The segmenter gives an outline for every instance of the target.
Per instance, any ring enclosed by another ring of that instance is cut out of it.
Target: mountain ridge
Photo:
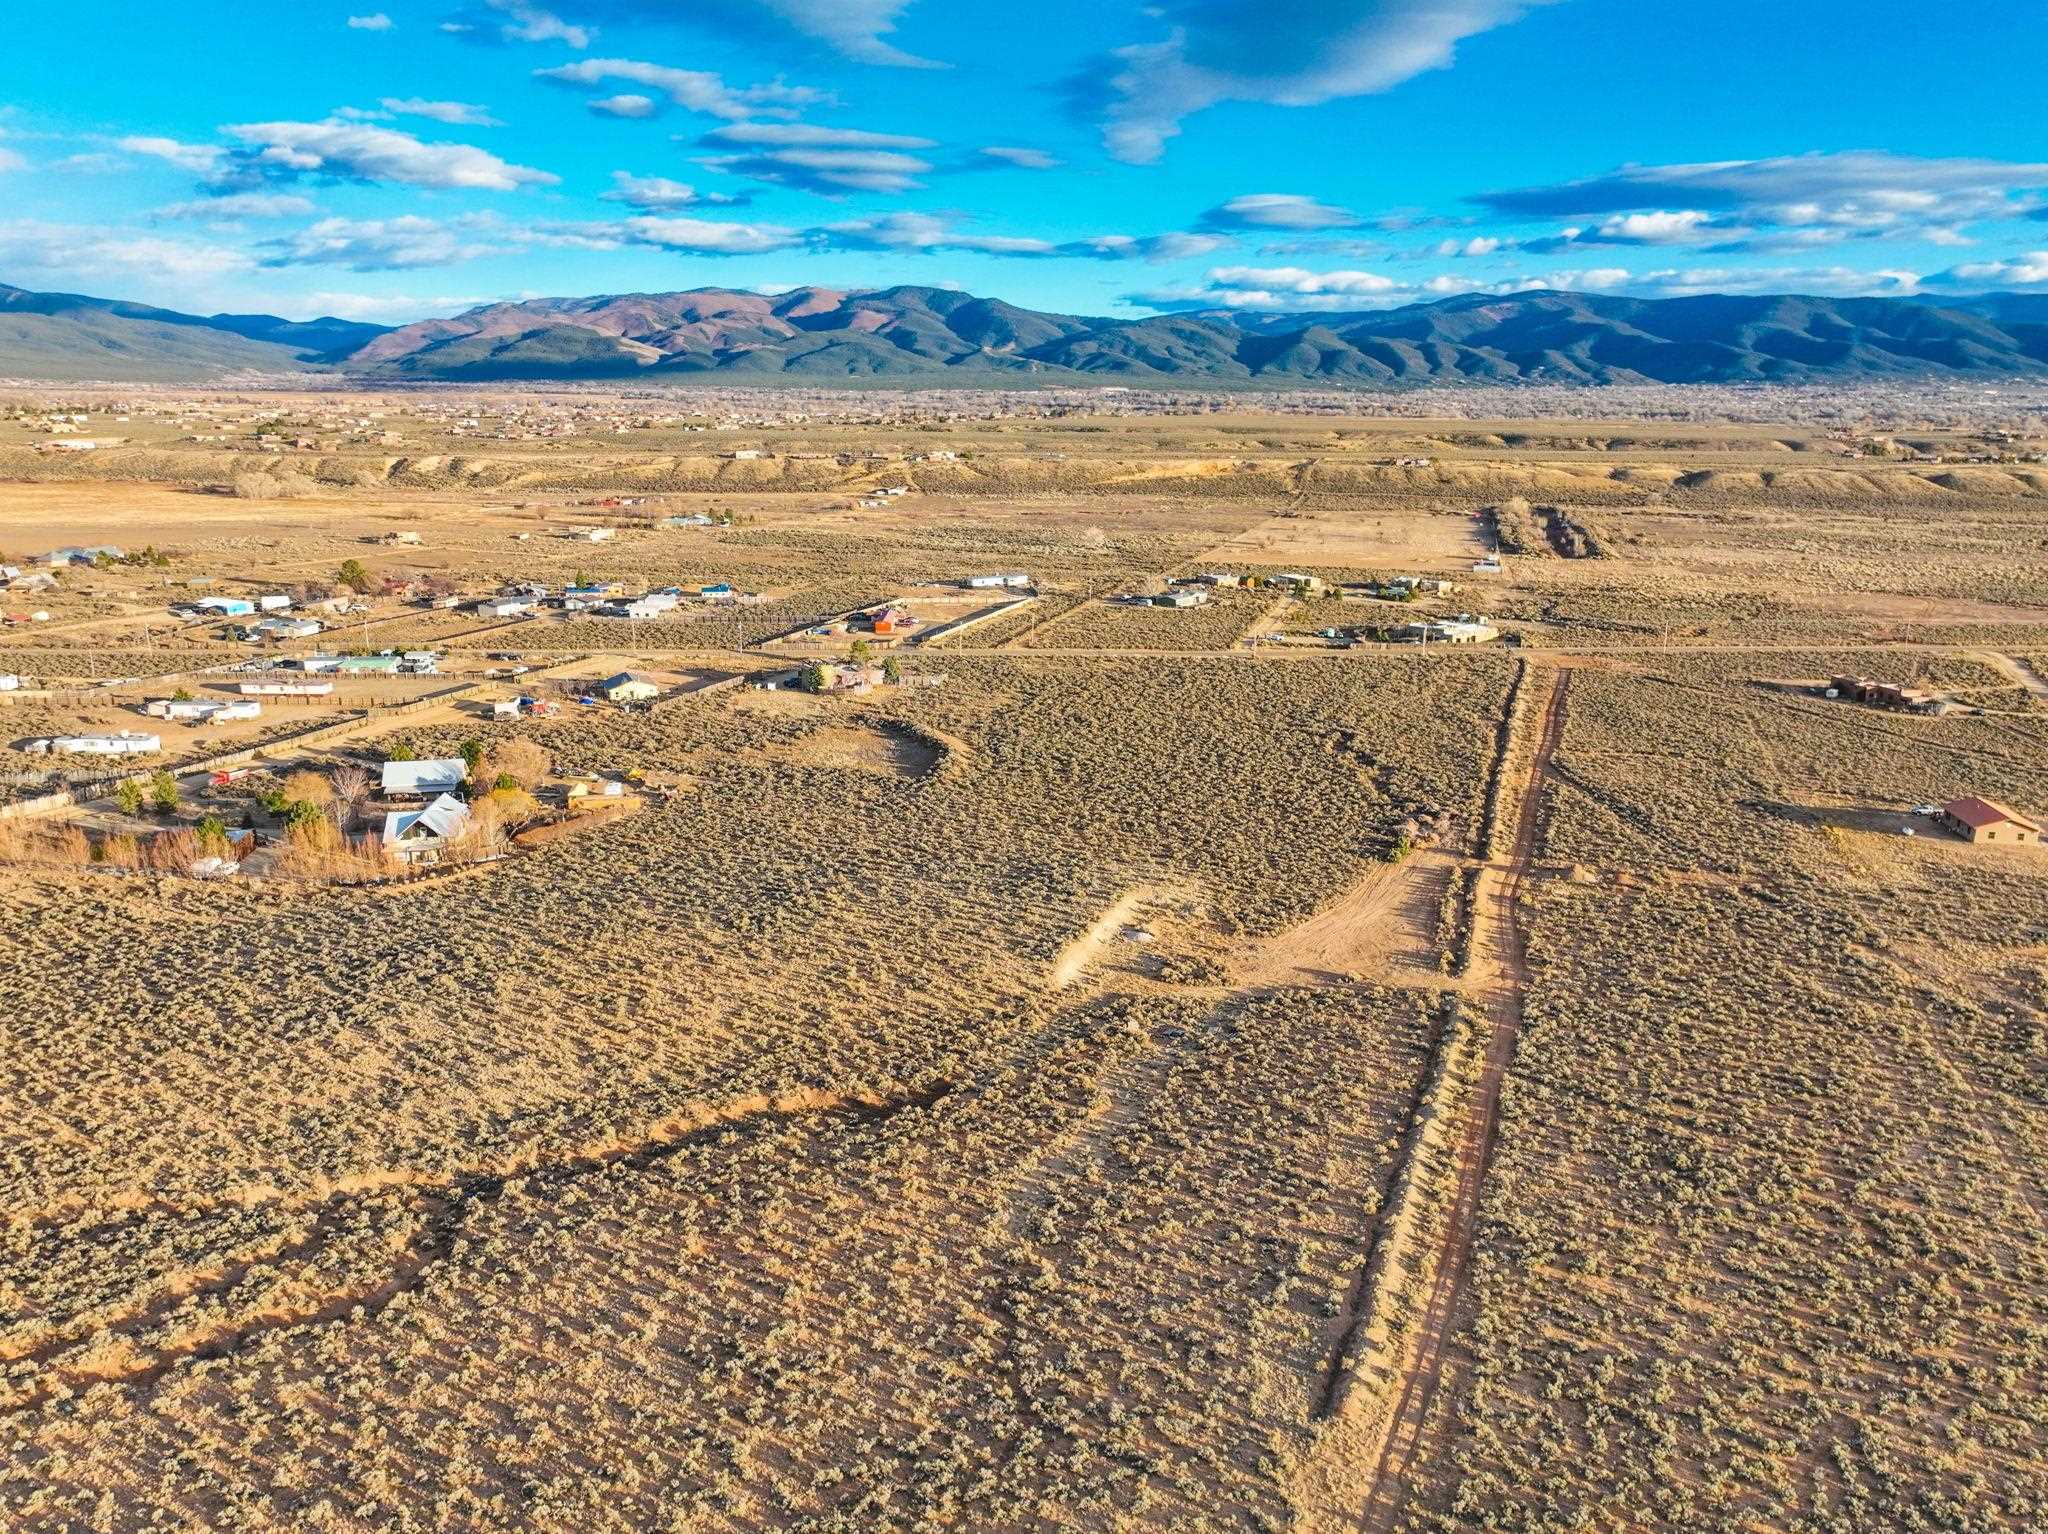
[[[252,372],[321,371],[380,381],[531,382],[642,379],[990,385],[1099,382],[1228,388],[1407,387],[1440,383],[1751,383],[2048,375],[2048,294],[1998,293],[1959,298],[1829,298],[1798,294],[1647,299],[1542,290],[1508,296],[1471,294],[1386,310],[1276,315],[1199,309],[1118,319],[1038,311],[951,289],[909,285],[870,290],[807,286],[772,295],[717,287],[493,303],[395,328],[325,317],[301,323],[267,315],[190,316],[146,305],[0,286],[0,376],[168,381]]]

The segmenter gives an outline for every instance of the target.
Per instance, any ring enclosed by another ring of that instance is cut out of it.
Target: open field
[[[616,441],[444,441],[423,398],[403,453],[337,445],[269,463],[139,418],[130,446],[61,464],[1,445],[0,564],[72,543],[124,551],[0,605],[47,610],[1,638],[0,912],[0,1527],[12,1530],[1114,1531],[2022,1532],[2048,1517],[2048,848],[1967,842],[1918,809],[1973,795],[2048,814],[2048,485],[2042,470],[1851,457],[1834,422],[1380,420],[1219,414],[877,425],[822,420]],[[131,761],[30,757],[17,739],[148,726],[141,704],[409,650],[432,670],[342,674],[329,695],[267,699],[260,720],[163,728],[164,751]],[[418,805],[378,786],[404,760],[456,759],[481,836],[413,865],[354,851]],[[1411,604],[1231,588],[1185,612],[1104,600],[1207,572],[1454,583]],[[277,592],[329,617],[317,637],[242,640],[170,603]],[[1298,644],[1318,629],[1484,613],[1506,638],[1473,645]],[[1947,711],[1915,713],[1823,695],[1839,674],[1938,693]],[[968,580],[1023,573],[1016,611],[928,643],[926,633],[1011,598]],[[922,620],[906,637],[831,623],[886,602]],[[1982,433],[1934,422],[1898,440],[1959,454]],[[185,865],[232,834],[239,874],[195,878]],[[647,592],[677,599],[644,618],[602,610]]]

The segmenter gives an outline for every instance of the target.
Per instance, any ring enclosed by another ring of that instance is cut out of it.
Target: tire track
[[[111,1304],[52,1328],[49,1336],[0,1351],[7,1377],[0,1381],[0,1416],[24,1412],[100,1383],[147,1388],[184,1361],[226,1358],[272,1332],[373,1317],[424,1283],[431,1271],[455,1252],[476,1212],[517,1184],[557,1186],[619,1168],[641,1172],[690,1147],[732,1131],[820,1118],[877,1124],[907,1110],[930,1107],[955,1089],[945,1081],[917,1091],[811,1090],[740,1098],[663,1121],[629,1140],[589,1143],[548,1159],[522,1160],[454,1173],[372,1172],[306,1195],[243,1195],[189,1208],[150,1198],[60,1234],[70,1244],[96,1241],[112,1226],[151,1219],[192,1220],[234,1207],[312,1216],[309,1230],[251,1244],[171,1274],[125,1305]],[[363,1263],[352,1268],[348,1246],[374,1212],[387,1217],[389,1230],[371,1232]],[[250,1294],[233,1303],[243,1289],[283,1290],[283,1296]],[[208,1300],[222,1307],[213,1316],[195,1313]]]
[[[1414,1471],[1429,1449],[1427,1429],[1447,1371],[1454,1323],[1466,1291],[1480,1196],[1497,1138],[1501,1094],[1519,1037],[1528,978],[1526,933],[1518,899],[1532,869],[1542,821],[1543,795],[1565,727],[1570,671],[1552,669],[1527,763],[1516,765],[1518,732],[1512,719],[1496,769],[1506,853],[1483,862],[1472,911],[1475,997],[1484,1005],[1482,1033],[1449,1061],[1418,1118],[1401,1178],[1404,1209],[1389,1210],[1392,1217],[1421,1223],[1442,1210],[1415,1277],[1426,1288],[1419,1308],[1409,1312],[1396,1261],[1379,1253],[1342,1376],[1331,1394],[1328,1412],[1364,1423],[1362,1457],[1369,1466],[1368,1492],[1353,1525],[1367,1534],[1385,1534],[1394,1527],[1407,1500]],[[1380,1337],[1393,1352],[1390,1385],[1370,1396],[1361,1365]],[[1440,1139],[1429,1134],[1432,1120],[1451,1122]]]

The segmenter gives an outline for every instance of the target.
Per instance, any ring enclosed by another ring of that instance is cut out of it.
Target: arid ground
[[[29,595],[1,591],[0,674],[0,922],[0,1529],[27,1531],[1307,1531],[2024,1532],[2048,1511],[2048,847],[1966,843],[1915,809],[1970,795],[2048,815],[2048,472],[2026,431],[1865,434],[1828,423],[1398,421],[1255,414],[778,425],[529,440],[453,438],[416,403],[212,397],[209,433],[159,395],[105,452],[41,456],[0,430],[0,563],[77,543],[124,551]],[[472,740],[495,767],[537,761],[488,859],[397,872],[293,859],[288,797],[210,781],[222,759],[319,800],[394,756],[451,757]],[[247,721],[162,727],[173,808],[121,803],[117,768],[20,751],[28,739],[136,727],[148,699],[229,696],[248,660],[328,649],[437,651],[434,675],[358,676]],[[166,610],[196,593],[325,595],[360,562],[362,598],[319,638],[258,651]],[[417,600],[578,581],[747,592],[643,620],[556,609],[494,617]],[[213,818],[251,832],[241,874],[201,879],[146,848]],[[841,693],[749,685],[847,657],[857,642],[890,672]],[[1839,673],[1928,691],[1948,708],[1920,714],[1825,696]],[[1492,620],[1489,644],[1387,644],[1395,625],[1466,612]],[[1205,572],[1259,578],[1185,611],[1127,601]],[[267,407],[321,442],[271,455],[227,439]],[[655,678],[652,707],[580,701],[619,670]],[[352,445],[338,418],[375,406],[408,445]],[[888,641],[838,621],[888,604],[922,621]],[[1342,590],[1403,575],[1452,583],[1405,603]],[[521,694],[557,699],[554,713],[491,717]],[[568,814],[609,783],[619,812]]]

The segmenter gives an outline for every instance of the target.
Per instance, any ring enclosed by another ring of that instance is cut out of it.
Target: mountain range
[[[2048,294],[1996,294],[1956,299],[1714,295],[1656,300],[1544,291],[1507,296],[1467,295],[1389,310],[1345,314],[1265,315],[1212,311],[1113,319],[1040,312],[953,290],[908,286],[854,292],[810,286],[775,295],[720,289],[499,303],[395,328],[329,318],[298,322],[265,315],[187,315],[146,305],[0,286],[0,378],[193,382],[249,373],[330,372],[377,380],[486,382],[599,380],[835,383],[988,386],[1092,382],[1207,387],[1407,386],[1440,382],[1691,383],[1849,381],[1885,378],[2048,375]]]

